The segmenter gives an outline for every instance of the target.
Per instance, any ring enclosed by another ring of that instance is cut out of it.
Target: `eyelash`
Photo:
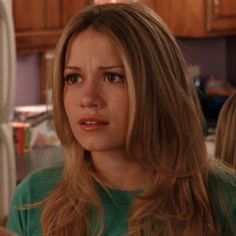
[[[65,76],[65,82],[69,84],[73,84],[80,83],[81,82],[81,78],[80,75],[76,74],[67,74],[69,75]]]
[[[115,81],[117,83],[123,82],[124,80],[124,76],[117,73],[109,72],[107,73],[105,73],[104,76],[104,80],[110,82],[115,82],[113,81],[115,80],[111,81],[112,78],[113,80],[115,76],[117,80],[118,77],[118,81]]]
[[[112,72],[108,72],[104,74],[104,81],[110,82],[113,83],[113,82],[116,83],[120,83],[124,82],[124,76],[120,74]],[[82,80],[81,76],[78,74],[69,74],[65,76],[65,82],[69,84],[77,84],[81,82]]]

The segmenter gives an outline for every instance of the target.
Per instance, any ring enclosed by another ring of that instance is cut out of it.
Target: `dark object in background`
[[[217,123],[219,114],[222,107],[228,96],[206,96],[202,99],[201,100],[201,105],[206,122],[207,130],[216,128]]]
[[[217,123],[219,114],[222,107],[224,103],[231,94],[233,93],[234,89],[227,81],[219,79],[215,79],[214,77],[210,76],[202,77],[204,76],[199,76],[195,78],[194,77],[194,82],[197,89],[198,94],[201,106],[204,116],[206,124],[206,129],[205,131],[206,135],[216,128]]]

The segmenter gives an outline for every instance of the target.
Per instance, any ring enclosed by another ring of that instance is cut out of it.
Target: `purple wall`
[[[200,65],[202,75],[212,75],[218,78],[223,79],[227,79],[227,68],[229,67],[228,63],[230,63],[226,55],[230,50],[226,45],[227,39],[223,37],[218,38],[190,39],[186,38],[182,39],[177,39],[188,63],[192,65]],[[27,54],[25,55],[18,55],[17,60],[17,70],[16,93],[16,98],[15,105],[23,105],[40,104],[40,58],[38,54]]]
[[[40,102],[40,58],[38,54],[22,54],[24,55],[19,55],[17,56],[16,77],[16,87],[15,102],[15,106],[24,105],[28,105],[39,104]]]
[[[193,39],[182,39],[178,40],[180,46],[187,61],[191,65],[200,65],[201,70],[201,74],[206,75],[212,75],[216,77],[216,78],[225,79],[227,75],[226,70],[226,53],[227,55],[226,46],[226,38],[221,37],[219,38],[215,38]]]

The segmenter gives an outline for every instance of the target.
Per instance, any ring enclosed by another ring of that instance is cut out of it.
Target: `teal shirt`
[[[59,181],[62,175],[63,167],[61,164],[56,166],[40,170],[36,172],[21,182],[17,189],[13,199],[11,211],[8,222],[8,229],[9,229],[21,236],[42,236],[40,222],[41,210],[38,208],[23,210],[19,210],[18,207],[27,204],[38,202],[44,199],[51,193]],[[126,236],[128,225],[128,219],[129,209],[133,199],[132,193],[118,190],[108,189],[113,199],[108,195],[106,191],[100,188],[101,199],[105,210],[105,227],[104,236]],[[222,229],[223,235],[227,236],[236,235],[230,228],[224,212],[218,201],[223,195],[225,202],[229,209],[232,221],[232,224],[236,225],[236,177],[231,175],[220,173],[209,178],[209,188],[211,192],[214,210],[216,218],[220,223]]]

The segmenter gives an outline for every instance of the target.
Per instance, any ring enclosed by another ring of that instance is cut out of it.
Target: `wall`
[[[179,44],[188,63],[193,65],[198,64],[200,65],[202,74],[205,75],[212,75],[218,78],[227,79],[229,75],[229,71],[231,71],[230,76],[234,76],[235,72],[235,65],[231,65],[236,59],[236,54],[230,53],[233,46],[234,49],[235,38],[229,40],[223,37],[218,38],[190,39],[191,38],[178,39]],[[32,54],[28,55],[18,55],[17,60],[17,70],[16,93],[16,105],[39,104],[40,102],[40,58],[38,54]]]
[[[189,38],[179,39],[178,41],[184,55],[186,59],[188,64],[193,65],[198,64],[201,68],[201,73],[204,75],[212,75],[218,78],[225,79],[227,78],[226,63],[227,63],[226,58],[227,51],[226,50],[226,38],[222,37],[217,38],[209,38],[197,39]]]
[[[24,105],[40,104],[40,58],[38,54],[25,54],[23,55],[18,55],[17,58],[16,79],[16,87],[15,102],[15,106]]]

